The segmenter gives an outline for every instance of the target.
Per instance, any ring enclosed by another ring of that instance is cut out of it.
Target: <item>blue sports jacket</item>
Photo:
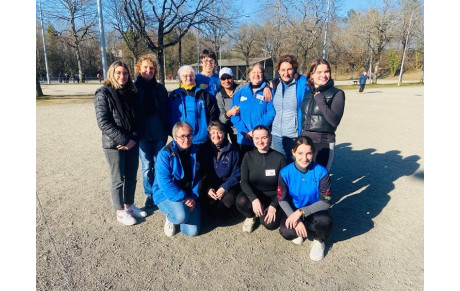
[[[184,177],[184,172],[179,157],[177,145],[174,140],[161,149],[157,156],[157,160],[155,163],[155,177],[152,190],[153,192],[153,199],[156,205],[157,204],[167,199],[176,202],[182,202],[189,197],[197,200],[199,193],[199,187],[200,181],[199,174],[199,163],[196,157],[198,150],[196,146],[192,145],[190,152],[191,156],[191,163],[193,168],[192,193],[188,193],[179,187],[178,182],[180,180]]]
[[[207,129],[208,123],[212,121],[217,121],[219,117],[219,111],[216,104],[211,101],[210,94],[196,86],[192,91],[187,92],[185,89],[181,88],[176,89],[169,94],[169,100],[168,104],[169,112],[169,123],[171,132],[175,123],[179,121],[185,121],[191,125],[193,129],[193,137],[192,144],[203,144],[207,139],[208,134]]]
[[[246,133],[250,132],[258,125],[263,125],[270,127],[275,116],[275,110],[273,106],[273,99],[267,103],[263,96],[263,89],[267,86],[267,82],[263,82],[261,87],[253,95],[251,83],[238,90],[233,97],[232,103],[231,107],[235,106],[239,106],[240,114],[236,116],[232,116],[231,120],[238,132],[237,135],[237,143],[245,145],[253,145],[252,141],[245,138]],[[273,89],[270,88],[273,97]]]

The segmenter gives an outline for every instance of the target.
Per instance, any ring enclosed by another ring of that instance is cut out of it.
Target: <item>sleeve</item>
[[[205,111],[209,114],[207,122],[208,124],[212,121],[218,121],[219,119],[219,110],[217,106],[217,105],[218,104],[211,99],[216,97],[211,97],[211,94],[207,93],[206,95],[207,95],[205,99],[206,105],[207,110]]]
[[[267,110],[263,116],[259,124],[266,125],[264,126],[270,127],[274,119],[276,113],[273,104],[273,99],[272,97],[271,101],[267,102]],[[273,97],[274,95],[273,89],[270,89],[272,94]]]
[[[157,179],[158,185],[162,192],[165,193],[169,200],[177,202],[178,201],[184,201],[188,194],[180,188],[176,183],[174,179],[172,171],[173,171],[169,161],[169,152],[165,151],[161,151],[158,156],[159,157],[155,164],[155,179]]]
[[[331,190],[330,191],[331,186],[330,177],[328,173],[326,173],[326,175],[320,180],[319,187],[319,200],[316,202],[310,205],[301,208],[304,212],[306,217],[312,214],[320,211],[327,210],[330,208]]]
[[[288,186],[286,184],[281,174],[280,173],[278,180],[277,198],[280,206],[281,208],[285,213],[288,218],[294,211],[291,206],[288,200],[289,192]]]
[[[244,136],[244,135],[250,131],[248,129],[241,118],[241,111],[240,109],[240,114],[235,116],[231,116],[231,120],[238,132]],[[239,91],[235,93],[232,99],[232,103],[231,107],[236,106],[240,106],[240,98],[244,90],[239,90]]]
[[[234,186],[237,185],[241,177],[241,172],[239,162],[239,155],[238,151],[235,150],[233,153],[233,157],[231,166],[232,168],[232,172],[230,176],[220,187],[224,188],[227,191]]]
[[[240,184],[243,192],[247,195],[251,202],[258,198],[257,197],[257,196],[250,185],[249,180],[249,168],[248,157],[248,153],[246,153],[243,158],[243,159],[241,167],[241,180]]]
[[[227,111],[226,111],[223,99],[222,93],[220,91],[216,94],[216,98],[219,111],[219,119],[221,123],[226,124],[230,119],[226,114]]]
[[[315,94],[314,98],[321,112],[324,117],[332,126],[337,127],[339,124],[343,115],[344,111],[345,99],[345,95],[343,91],[339,90],[335,95],[332,101],[330,108],[326,103],[323,93]]]
[[[123,133],[122,129],[116,123],[114,119],[112,111],[110,109],[108,99],[102,90],[98,90],[96,93],[94,102],[97,121],[98,126],[104,134],[114,141],[118,145],[125,145],[130,141],[130,136]]]

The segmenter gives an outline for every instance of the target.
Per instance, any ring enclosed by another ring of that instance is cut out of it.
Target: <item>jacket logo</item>
[[[248,98],[244,96],[241,96],[240,101],[243,102],[241,101],[246,101]]]
[[[280,195],[281,193],[281,188],[279,185],[277,188],[277,194]],[[278,197],[280,197],[279,195]]]

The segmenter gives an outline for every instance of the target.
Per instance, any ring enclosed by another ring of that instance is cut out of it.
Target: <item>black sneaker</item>
[[[155,206],[154,202],[152,198],[147,196],[145,200],[145,204],[144,208],[149,209],[154,208]]]

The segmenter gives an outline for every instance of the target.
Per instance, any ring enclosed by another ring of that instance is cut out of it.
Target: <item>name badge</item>
[[[246,101],[247,99],[247,97],[241,96],[240,101],[241,102],[242,101]]]
[[[264,100],[264,96],[259,94],[255,96],[257,97],[256,98],[259,100]]]
[[[276,176],[276,174],[275,169],[268,169],[270,170],[265,170],[265,175],[268,176]]]

